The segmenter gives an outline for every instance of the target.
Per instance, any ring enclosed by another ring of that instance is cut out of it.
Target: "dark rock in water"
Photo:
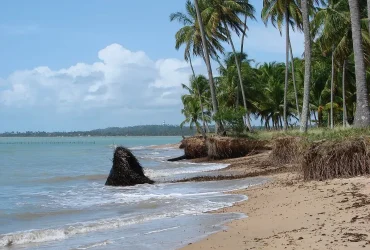
[[[113,165],[105,185],[112,186],[131,186],[139,184],[143,184],[147,183],[152,185],[154,182],[144,175],[143,169],[139,162],[136,158],[131,151],[124,147],[117,147],[114,153]]]

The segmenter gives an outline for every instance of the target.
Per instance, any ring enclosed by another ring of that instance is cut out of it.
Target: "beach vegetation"
[[[362,128],[370,125],[370,114],[368,102],[368,85],[370,85],[370,43],[368,15],[365,0],[350,1],[346,0],[322,0],[318,1],[292,0],[263,1],[261,19],[266,25],[270,23],[286,36],[286,62],[256,62],[247,56],[248,48],[243,47],[244,39],[248,32],[248,24],[258,19],[251,1],[225,0],[188,0],[186,4],[186,13],[176,12],[170,15],[171,21],[179,21],[183,26],[175,35],[175,47],[179,49],[184,48],[184,58],[191,63],[192,57],[201,57],[207,65],[208,75],[204,76],[193,70],[193,78],[200,78],[209,82],[207,90],[203,92],[196,91],[199,87],[193,84],[193,80],[182,83],[192,92],[197,93],[198,97],[193,96],[193,102],[183,100],[184,109],[199,113],[196,118],[200,126],[195,126],[202,136],[214,132],[237,136],[253,133],[257,126],[269,130],[282,130],[288,133],[299,128],[301,132],[319,128],[327,128],[337,132],[336,127]],[[293,57],[290,39],[290,31],[303,32],[305,37],[304,54],[297,57]],[[234,45],[233,39],[241,35],[242,46],[239,51]],[[210,131],[208,124],[215,124],[219,131]],[[194,120],[186,118],[185,124],[196,124]],[[215,63],[217,71],[212,71],[211,63]],[[230,53],[225,51],[226,44],[231,49]],[[243,130],[239,121],[243,121]],[[240,116],[239,120],[234,118]]]

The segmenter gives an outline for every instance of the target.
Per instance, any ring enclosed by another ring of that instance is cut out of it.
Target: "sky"
[[[180,124],[183,119],[181,112],[182,105],[180,97],[184,92],[180,83],[187,83],[191,72],[189,65],[183,59],[183,51],[175,49],[175,34],[181,26],[177,23],[168,21],[171,12],[184,11],[185,0],[134,1],[122,0],[65,0],[61,1],[39,0],[13,0],[0,2],[0,122],[0,132],[11,131],[63,131],[86,130],[116,126],[120,127],[149,124]],[[285,61],[285,40],[271,24],[266,27],[260,19],[262,0],[250,0],[255,8],[257,21],[250,21],[244,48],[249,57],[257,62]],[[304,46],[302,34],[292,32],[291,37],[294,56],[301,56]],[[196,73],[206,74],[205,64],[199,59],[194,59]],[[240,39],[234,36],[235,46],[240,47]],[[232,50],[225,44],[226,51]]]

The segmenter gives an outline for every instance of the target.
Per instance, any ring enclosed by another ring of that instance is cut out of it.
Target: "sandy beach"
[[[348,179],[338,179],[322,182],[304,182],[297,172],[289,170],[289,166],[272,166],[265,162],[268,158],[268,152],[252,156],[224,161],[231,164],[225,171],[236,171],[242,173],[254,172],[269,173],[269,169],[272,174],[266,175],[272,180],[264,185],[238,191],[235,193],[247,195],[248,200],[217,212],[221,213],[240,212],[245,214],[249,217],[226,224],[225,230],[212,235],[199,242],[194,242],[185,247],[186,250],[201,249],[328,249],[370,249],[370,180],[365,177],[359,177]],[[291,166],[290,170],[294,170],[294,166]]]

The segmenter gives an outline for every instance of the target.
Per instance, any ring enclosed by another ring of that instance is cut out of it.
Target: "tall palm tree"
[[[304,86],[303,103],[302,112],[300,121],[300,132],[307,132],[308,123],[309,109],[310,88],[311,74],[311,45],[310,28],[309,17],[308,0],[301,0],[302,19],[305,42],[305,48],[304,52],[305,64]]]
[[[330,126],[333,130],[334,124],[334,119],[333,115],[334,111],[334,96],[335,66],[335,60],[342,63],[343,59],[347,59],[351,50],[349,47],[351,38],[349,36],[351,28],[350,21],[350,17],[347,0],[328,0],[326,4],[322,7],[318,8],[313,19],[312,24],[313,29],[312,32],[314,37],[317,37],[317,42],[321,43],[323,49],[322,53],[327,54],[330,50],[332,59],[331,64],[331,89],[330,122]]]
[[[300,9],[296,0],[263,0],[263,7],[261,15],[263,20],[265,24],[270,20],[273,25],[278,28],[281,33],[282,29],[282,26],[285,22],[286,42],[286,66],[285,75],[284,98],[284,130],[286,130],[288,125],[287,116],[287,95],[288,85],[289,63],[289,57],[290,43],[289,32],[290,26],[300,25],[302,16]]]
[[[203,12],[208,24],[212,29],[214,33],[218,30],[224,33],[227,38],[229,44],[231,45],[236,64],[239,81],[240,86],[242,94],[244,107],[246,111],[246,119],[245,117],[246,124],[249,130],[252,131],[252,127],[250,121],[249,114],[247,110],[247,104],[244,91],[242,79],[241,66],[240,60],[237,55],[233,41],[231,35],[230,30],[234,31],[239,36],[241,32],[245,35],[246,24],[239,18],[239,13],[247,17],[254,19],[254,7],[250,4],[248,0],[205,0],[207,3],[207,8]]]
[[[357,97],[355,119],[354,123],[355,127],[368,127],[370,124],[370,111],[368,101],[368,92],[366,82],[366,72],[364,58],[364,54],[362,46],[361,25],[360,21],[360,17],[359,0],[350,0],[349,3],[351,19],[352,35],[354,55],[355,62],[356,82],[356,93]]]
[[[215,87],[212,70],[211,66],[210,57],[207,46],[203,46],[204,56],[207,68],[208,73],[209,81],[211,96],[212,100],[213,112],[216,113],[218,112],[218,102],[216,96],[216,92]],[[194,4],[196,11],[197,19],[200,30],[202,43],[203,45],[207,44],[205,31],[204,26],[202,19],[201,12],[199,7],[198,0],[194,0]],[[215,132],[219,133],[223,132],[222,124],[221,123],[216,121]]]
[[[193,72],[194,72],[193,66],[191,62],[191,56],[201,56],[205,60],[203,49],[203,45],[199,26],[196,13],[195,7],[191,1],[187,0],[185,5],[186,13],[178,12],[172,13],[170,16],[170,21],[176,21],[183,25],[177,32],[175,36],[176,43],[175,47],[178,51],[181,46],[185,45],[184,54],[184,60],[189,61]],[[224,49],[221,42],[227,39],[219,32],[212,33],[208,27],[205,33],[207,47],[211,57],[215,59],[219,58],[218,54],[224,54]],[[204,8],[202,5],[200,8]]]
[[[186,13],[177,12],[170,14],[170,21],[176,20],[184,26],[175,34],[176,44],[175,48],[179,50],[181,46],[185,45],[184,54],[184,59],[191,64],[190,65],[194,80],[196,76],[192,62],[192,56],[201,56],[205,60],[200,30],[197,20],[197,17],[195,7],[190,0],[187,0],[185,5]],[[225,39],[221,33],[217,31],[213,34],[209,29],[206,33],[206,37],[207,45],[211,57],[218,60],[219,54],[224,54],[224,49],[220,42],[225,41]],[[201,110],[204,110],[202,101],[199,95]],[[203,120],[203,131],[207,131],[206,125]]]

